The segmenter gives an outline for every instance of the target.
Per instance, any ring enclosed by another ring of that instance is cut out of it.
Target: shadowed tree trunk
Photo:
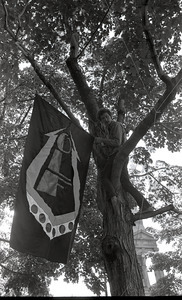
[[[111,295],[116,296],[128,296],[132,295],[135,296],[144,295],[143,285],[140,272],[135,250],[133,234],[133,224],[132,219],[131,212],[128,205],[127,193],[121,188],[118,195],[118,199],[120,202],[118,206],[118,212],[117,214],[113,212],[113,208],[110,202],[104,199],[105,203],[105,210],[103,214],[103,227],[104,237],[102,243],[102,247],[105,266],[107,272],[110,285]]]

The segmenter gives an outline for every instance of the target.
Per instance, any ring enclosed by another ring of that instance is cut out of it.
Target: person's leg
[[[110,177],[111,179],[111,174],[113,159],[108,159],[105,164],[105,166],[102,172],[102,178],[101,178],[103,186],[106,192],[108,198],[110,199],[114,196],[116,196],[116,194],[115,189],[112,183]]]
[[[104,189],[105,189],[107,198],[111,201],[113,209],[115,214],[119,214],[118,213],[120,209],[118,206],[118,201],[115,189],[112,183],[110,177],[111,179],[111,174],[113,162],[113,158],[109,158],[111,159],[108,159],[105,165],[104,169],[102,173],[102,182]]]

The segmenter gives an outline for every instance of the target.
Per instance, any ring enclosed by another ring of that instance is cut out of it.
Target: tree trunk
[[[103,234],[102,249],[105,266],[110,286],[111,296],[143,296],[144,292],[143,285],[136,254],[135,249],[133,233],[133,227],[132,214],[128,204],[127,193],[120,187],[118,198],[119,202],[118,209],[114,213],[113,207],[110,201],[106,200],[106,196],[100,181],[100,171],[98,165],[98,186],[97,184],[98,191],[97,201],[99,210],[103,213]],[[92,133],[94,137],[97,131],[96,127],[96,113],[98,109],[98,106],[91,89],[89,87],[75,58],[69,58],[67,61],[68,68],[81,96],[81,98],[87,109],[91,122]],[[117,182],[121,180],[116,179]]]
[[[103,214],[103,236],[102,247],[103,257],[108,278],[110,286],[110,291],[112,296],[143,296],[144,294],[142,279],[140,272],[135,249],[133,231],[133,224],[131,211],[128,205],[127,193],[122,189],[120,189],[118,197],[118,204],[117,211],[114,211],[111,201],[106,199],[104,191],[102,191],[102,187],[100,187],[100,192],[98,198],[98,205],[101,209]]]

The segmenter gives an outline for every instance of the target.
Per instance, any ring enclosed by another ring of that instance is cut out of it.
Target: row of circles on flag
[[[53,237],[54,237],[56,233],[55,229],[49,221],[45,226],[46,231],[49,233],[51,232],[52,229],[52,233]],[[38,218],[40,223],[43,224],[46,222],[46,215],[43,213],[39,213],[39,214]],[[37,205],[33,204],[31,207],[31,211],[35,216],[38,212],[38,208]],[[59,226],[59,231],[61,235],[65,233],[66,229],[66,226],[62,224],[60,225]],[[73,230],[74,226],[74,222],[70,221],[68,224],[68,230],[71,231]]]

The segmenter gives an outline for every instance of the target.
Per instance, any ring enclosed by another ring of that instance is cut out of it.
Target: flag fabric
[[[44,258],[53,262],[67,263],[72,246],[79,217],[80,210],[86,179],[91,151],[92,150],[93,138],[85,131],[56,109],[46,101],[37,95],[35,98],[28,134],[26,141],[16,200],[15,203],[15,212],[11,229],[10,246],[17,251]]]

